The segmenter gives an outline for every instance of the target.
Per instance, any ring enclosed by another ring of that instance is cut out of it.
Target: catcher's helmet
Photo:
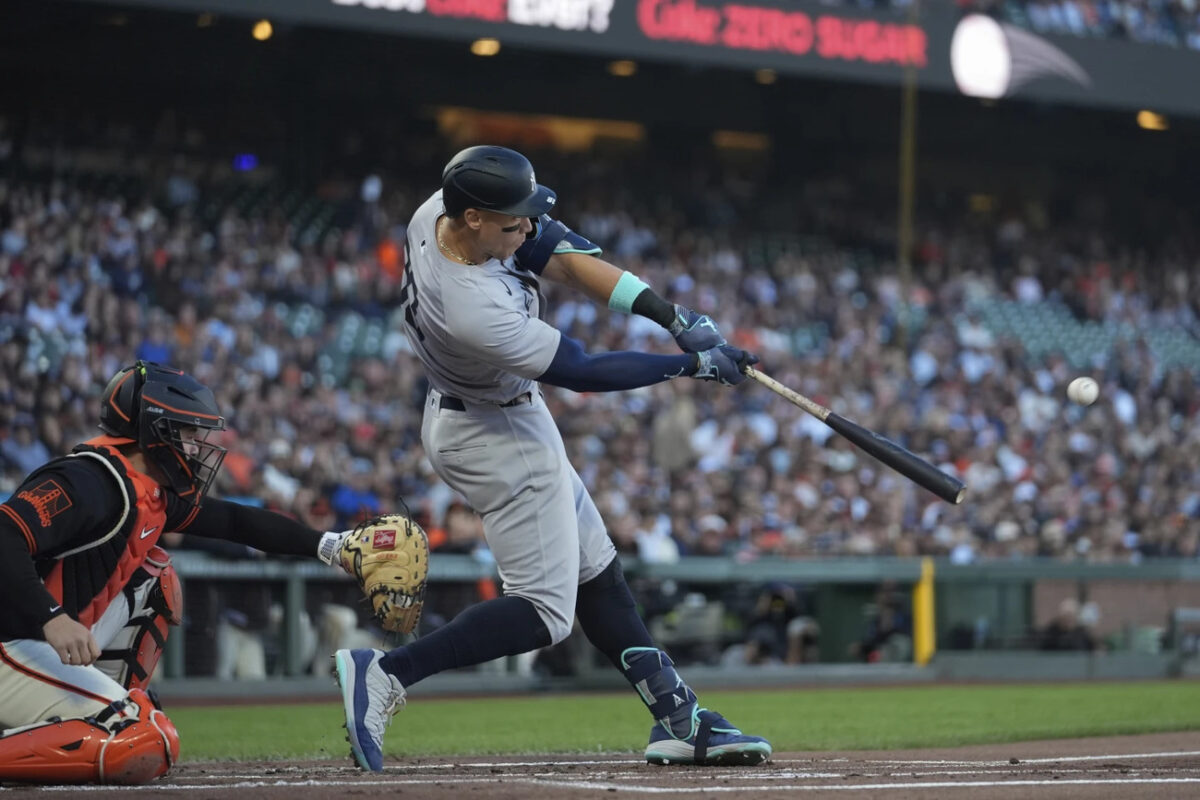
[[[518,217],[536,218],[550,211],[556,200],[556,194],[548,188],[537,183],[532,165],[525,156],[508,148],[484,145],[472,147],[462,150],[450,160],[444,169],[442,179],[443,201],[447,215],[456,217],[469,208],[489,210]]]
[[[99,427],[108,434],[136,443],[148,459],[161,470],[178,496],[198,504],[208,490],[226,454],[226,449],[206,440],[211,431],[225,429],[225,420],[220,414],[213,392],[194,378],[179,370],[149,362],[138,361],[134,365],[120,370],[110,381],[103,394]]]

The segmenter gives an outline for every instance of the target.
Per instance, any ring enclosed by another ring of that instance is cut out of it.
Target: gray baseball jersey
[[[548,368],[559,344],[560,333],[539,318],[541,300],[534,277],[515,267],[511,258],[504,262],[493,259],[479,266],[464,265],[443,255],[437,243],[436,224],[443,211],[440,190],[416,211],[409,226],[404,296],[406,333],[425,369],[431,385],[441,392],[469,401],[502,403],[535,389],[534,379]]]
[[[617,555],[597,508],[568,459],[559,431],[534,380],[551,364],[561,333],[539,319],[540,301],[534,276],[494,259],[477,267],[458,263],[442,255],[436,239],[436,223],[444,208],[439,191],[417,210],[408,229],[408,260],[402,304],[406,335],[424,366],[431,386],[423,417],[422,442],[433,469],[479,513],[507,595],[522,597],[532,602],[556,643],[568,637],[574,620],[577,587],[602,572]]]

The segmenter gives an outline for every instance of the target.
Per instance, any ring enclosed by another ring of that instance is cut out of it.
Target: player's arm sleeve
[[[36,555],[66,550],[75,542],[104,535],[116,525],[124,508],[114,488],[112,477],[101,473],[101,466],[82,459],[67,459],[32,475],[0,507],[0,607],[14,610],[20,628],[39,634],[46,621],[64,612],[46,588],[36,570],[33,559]]]
[[[629,351],[587,354],[578,341],[562,335],[558,349],[548,369],[538,377],[538,381],[580,392],[600,392],[625,390],[654,384],[677,377],[691,375],[697,370],[698,360],[696,354],[660,355]]]
[[[17,619],[15,630],[39,631],[47,621],[65,612],[46,588],[39,576],[20,534],[13,531],[7,520],[0,520],[0,600],[7,613],[13,613]]]
[[[515,253],[516,263],[520,268],[540,275],[555,255],[570,254],[586,254],[597,256],[603,251],[599,246],[569,228],[565,224],[545,214],[538,218],[534,232]]]
[[[0,521],[0,602],[4,603],[6,613],[11,613],[17,618],[14,630],[29,632],[30,636],[41,636],[42,626],[57,616],[66,612],[49,592],[34,568],[34,563],[19,536],[13,536],[6,522]]]
[[[268,553],[315,557],[322,534],[280,513],[215,498],[206,498],[199,509],[186,524],[172,529],[187,534],[236,542]]]

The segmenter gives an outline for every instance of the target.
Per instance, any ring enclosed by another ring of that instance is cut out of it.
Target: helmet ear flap
[[[118,372],[110,381],[102,397],[99,426],[105,432],[113,436],[137,441],[139,437],[140,398],[145,381],[146,365],[142,360]]]

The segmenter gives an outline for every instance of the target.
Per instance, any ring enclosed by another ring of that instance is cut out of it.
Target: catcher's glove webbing
[[[428,571],[429,545],[425,531],[408,517],[400,514],[388,514],[373,518],[359,525],[342,540],[339,557],[343,568],[356,577],[364,593],[372,603],[375,615],[385,630],[410,634],[416,627],[422,611]]]

